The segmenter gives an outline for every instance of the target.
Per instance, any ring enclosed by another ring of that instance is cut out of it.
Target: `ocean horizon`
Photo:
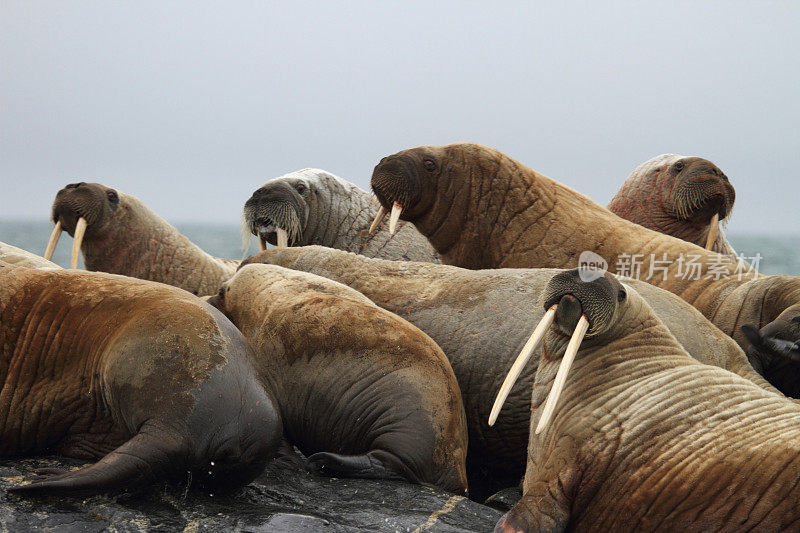
[[[760,256],[758,267],[759,272],[765,274],[786,274],[800,276],[800,236],[749,235],[733,234],[726,234],[734,249],[752,263],[753,258]],[[205,251],[213,256],[240,260],[258,251],[256,240],[251,238],[249,250],[243,250],[239,225],[232,223],[177,222],[172,224],[184,235]],[[0,241],[13,245],[39,255],[43,254],[53,226],[49,221],[13,220],[0,220]],[[53,261],[64,268],[69,266],[72,240],[67,234],[63,234],[54,254]]]

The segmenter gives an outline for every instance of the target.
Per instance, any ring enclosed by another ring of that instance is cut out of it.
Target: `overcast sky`
[[[656,154],[671,152],[706,157],[722,168],[738,191],[729,231],[733,233],[800,233],[800,2],[663,2],[641,3],[473,2],[121,2],[1,1],[0,13],[0,218],[46,219],[55,193],[69,181],[98,181],[135,195],[170,221],[238,222],[244,200],[267,179],[304,167],[321,167],[368,189],[372,169],[382,156],[413,146],[468,141],[491,145],[605,205],[633,168]]]

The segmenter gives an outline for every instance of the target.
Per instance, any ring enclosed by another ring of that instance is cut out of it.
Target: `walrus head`
[[[674,183],[669,195],[667,206],[678,219],[706,223],[716,215],[719,220],[724,220],[730,215],[735,199],[735,191],[727,177],[718,167],[708,160],[697,157],[680,157],[676,161],[664,166],[662,172],[667,175],[670,182]]]
[[[455,160],[449,156],[449,146],[426,146],[406,150],[383,158],[374,169],[371,181],[371,186],[382,207],[372,225],[372,229],[376,228],[384,216],[390,211],[390,233],[395,234],[398,218],[412,221],[426,212],[432,203],[439,177],[450,173]]]
[[[602,335],[615,323],[619,307],[627,298],[627,290],[612,274],[586,269],[572,269],[555,275],[549,282],[542,294],[541,301],[546,312],[514,363],[498,393],[489,418],[489,426],[493,425],[510,391],[525,365],[548,331],[553,331],[556,336],[569,341],[553,385],[544,407],[535,433],[538,434],[545,429],[554,412],[556,404],[564,386],[569,369],[584,340]]]
[[[51,218],[55,225],[44,255],[45,259],[51,260],[56,245],[62,231],[66,230],[74,239],[73,244],[71,263],[71,268],[77,268],[78,258],[82,243],[87,230],[90,235],[101,232],[110,222],[120,205],[120,195],[116,190],[99,183],[90,183],[80,182],[69,184],[58,192],[52,207]]]

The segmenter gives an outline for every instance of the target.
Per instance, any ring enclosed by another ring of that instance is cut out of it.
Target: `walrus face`
[[[284,247],[296,244],[305,229],[309,214],[309,202],[316,194],[315,185],[304,179],[285,176],[269,181],[254,192],[251,198],[246,201],[243,213],[243,236],[249,232],[257,237],[262,251],[266,249],[266,242],[280,247]]]
[[[50,260],[61,232],[65,230],[74,238],[72,256],[72,268],[77,268],[78,256],[85,233],[88,231],[90,236],[98,235],[106,228],[119,208],[120,198],[117,191],[102,184],[81,182],[69,184],[57,193],[56,198],[53,204],[51,218],[55,225],[45,252],[45,259]]]
[[[426,146],[405,150],[383,158],[374,169],[371,181],[371,187],[382,207],[372,225],[374,229],[387,212],[391,211],[390,224],[390,233],[395,233],[398,218],[411,221],[426,212],[433,198],[439,176],[448,173],[453,160],[447,156],[447,146]]]
[[[675,182],[667,202],[674,216],[680,219],[702,223],[707,223],[715,214],[722,220],[728,217],[732,209],[735,199],[735,191],[727,177],[718,167],[708,160],[697,157],[684,157],[672,163],[663,171]]]
[[[555,275],[548,284],[541,297],[546,312],[511,368],[499,392],[490,414],[489,425],[493,425],[512,387],[535,350],[543,341],[548,330],[554,325],[552,331],[558,336],[569,341],[552,388],[546,402],[535,433],[540,433],[548,424],[565,383],[568,371],[585,337],[596,337],[607,331],[615,323],[620,307],[627,299],[627,290],[610,273],[583,269],[573,269]]]

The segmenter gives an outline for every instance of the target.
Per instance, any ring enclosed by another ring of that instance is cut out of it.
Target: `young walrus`
[[[608,209],[620,217],[648,228],[692,243],[718,253],[735,256],[735,252],[725,237],[720,227],[720,222],[728,218],[735,200],[735,192],[726,175],[710,161],[697,157],[687,157],[675,154],[662,154],[643,163],[632,172],[609,204]]]
[[[427,146],[406,150],[382,159],[373,172],[372,186],[382,205],[393,210],[396,216],[412,221],[440,254],[444,263],[474,269],[487,268],[576,267],[581,256],[589,255],[590,262],[605,262],[611,270],[628,277],[639,278],[681,296],[744,348],[751,346],[741,327],[747,325],[763,338],[747,353],[769,381],[787,395],[800,397],[800,333],[800,279],[792,276],[757,276],[740,263],[687,242],[648,229],[618,217],[586,197],[534,171],[493,148],[475,144],[463,143],[444,146]]]
[[[467,434],[464,410],[458,385],[449,364],[440,348],[420,330],[393,314],[383,310],[352,289],[324,278],[271,265],[246,265],[208,301],[228,316],[244,335],[252,351],[257,372],[280,406],[286,438],[308,456],[310,463],[322,473],[338,476],[398,479],[434,486],[463,495],[468,491],[465,465]]]
[[[562,531],[795,531],[800,525],[800,407],[729,372],[696,362],[677,342],[638,293],[607,274],[589,282],[582,281],[577,269],[553,276],[540,300],[552,327],[543,324],[544,347],[533,388],[530,440],[522,498],[497,525],[496,532]]]
[[[86,270],[113,273],[173,285],[199,296],[215,294],[222,282],[234,274],[239,261],[212,257],[190,241],[136,198],[102,184],[81,182],[68,185],[57,193],[52,209],[52,220],[55,224],[44,258],[50,260],[61,233],[66,230],[74,239],[72,249],[71,267],[77,269],[79,254],[82,251]]]
[[[29,494],[90,494],[126,490],[137,491],[156,483],[198,484],[214,492],[238,487],[255,478],[275,452],[281,437],[280,416],[255,376],[241,335],[223,315],[187,292],[168,286],[114,275],[66,270],[36,270],[0,263],[0,457],[54,453],[80,459],[99,459],[96,463],[68,472],[46,469],[31,483],[12,490]]]
[[[426,239],[410,224],[400,224],[394,233],[384,224],[370,228],[370,224],[381,208],[373,195],[342,179],[323,170],[307,168],[272,179],[256,190],[244,206],[242,232],[248,242],[253,234],[258,238],[261,250],[265,250],[267,242],[280,247],[315,244],[349,251],[370,257],[394,260],[440,262],[438,256]]]
[[[528,435],[531,389],[539,354],[533,351],[533,361],[523,369],[518,386],[512,390],[502,416],[493,428],[488,425],[490,405],[513,360],[522,349],[542,315],[536,300],[558,269],[513,269],[467,270],[451,266],[381,260],[317,246],[268,250],[245,260],[244,264],[267,263],[322,276],[347,285],[363,294],[376,304],[406,319],[431,337],[442,349],[450,362],[461,390],[469,432],[467,467],[471,496],[480,499],[500,489],[517,484],[524,473]],[[673,334],[692,356],[705,363],[720,366],[773,390],[753,369],[737,343],[715,327],[690,305],[673,294],[641,281],[629,280],[644,296]]]

